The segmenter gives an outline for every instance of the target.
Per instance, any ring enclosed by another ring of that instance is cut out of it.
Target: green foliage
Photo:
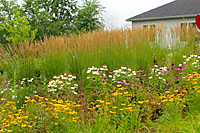
[[[26,14],[29,19],[31,25],[33,29],[38,29],[37,37],[35,38],[39,39],[40,38],[44,35],[48,36],[53,35],[67,34],[73,31],[73,25],[74,16],[76,13],[78,9],[77,6],[77,1],[75,0],[24,0],[23,8],[23,12]]]
[[[83,32],[85,32],[97,30],[103,27],[102,22],[103,24],[103,17],[102,19],[101,14],[103,11],[104,7],[102,6],[101,5],[99,1],[97,0],[84,0],[83,3],[82,7],[81,5],[79,12],[78,10],[78,15],[76,17],[75,25],[78,30],[78,31]]]
[[[8,0],[10,1],[6,0],[0,0],[0,13],[1,11],[0,16],[0,22],[4,24],[6,24],[6,22],[5,17],[9,19],[7,20],[11,20],[13,17],[12,10],[14,9],[16,9],[14,10],[19,9],[19,5],[16,4],[16,0]],[[8,32],[4,30],[0,30],[0,42],[1,44],[5,44],[8,43],[8,42],[4,36],[5,35],[7,35],[8,37],[9,33]]]
[[[5,32],[9,34],[8,35],[4,34],[4,36],[8,42],[19,45],[19,44],[29,42],[27,41],[32,41],[35,37],[37,30],[35,30],[31,31],[31,26],[30,26],[28,21],[25,16],[20,16],[20,11],[14,9],[12,10],[13,18],[11,20],[7,17],[4,17],[4,22],[6,23],[1,23],[0,26],[1,26],[0,30],[7,31]]]

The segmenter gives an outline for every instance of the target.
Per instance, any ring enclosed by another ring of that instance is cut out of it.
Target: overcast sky
[[[132,24],[129,22],[124,21],[129,18],[142,13],[149,10],[165,4],[171,2],[175,0],[99,0],[101,3],[105,8],[105,12],[103,16],[105,20],[105,24],[108,29],[113,28],[111,29],[126,27],[126,26],[130,26]]]

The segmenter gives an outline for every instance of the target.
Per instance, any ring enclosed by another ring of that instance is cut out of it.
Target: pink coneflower
[[[181,68],[175,68],[175,70],[181,70]]]
[[[175,82],[178,78],[176,78],[178,77],[174,78]]]
[[[102,71],[100,70],[97,72],[102,73]]]
[[[103,91],[104,90],[100,90],[99,92],[98,90],[98,93],[102,93]]]
[[[181,70],[186,70],[186,68],[182,68]]]
[[[139,81],[141,79],[137,77],[136,80]]]
[[[120,81],[116,82],[119,84],[123,84],[123,81],[118,80]]]
[[[138,86],[134,84],[130,84],[132,85],[131,86],[136,87]]]
[[[94,77],[93,80],[95,83],[97,81]]]
[[[144,72],[144,70],[138,70],[137,72],[139,73],[140,72]]]
[[[172,71],[169,69],[167,69],[167,72]]]
[[[102,78],[104,78],[104,75],[99,76]]]
[[[142,74],[143,77],[147,76],[145,75],[147,74]]]
[[[127,81],[126,83],[125,81],[125,85],[129,85],[131,84]]]
[[[183,72],[179,72],[180,76],[182,73]]]
[[[171,64],[172,69],[174,67],[176,66],[173,64]]]
[[[183,66],[187,66],[187,64],[183,64]]]
[[[126,87],[121,87],[125,90],[128,88]]]
[[[103,81],[107,81],[109,79],[105,78],[104,79]]]
[[[111,71],[109,71],[110,74],[114,74],[113,73],[112,69]]]

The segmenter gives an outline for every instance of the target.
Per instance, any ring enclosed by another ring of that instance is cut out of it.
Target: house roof
[[[179,18],[194,17],[198,14],[200,13],[200,0],[176,0],[174,1],[169,3],[151,10],[138,15],[130,18],[125,21],[131,21],[136,22],[136,21],[153,20],[165,19],[174,18]]]

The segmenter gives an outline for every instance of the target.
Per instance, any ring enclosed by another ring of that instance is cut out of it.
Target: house
[[[178,26],[176,25],[183,26],[185,22],[188,26],[190,24],[195,25],[195,18],[199,13],[200,15],[200,0],[176,0],[156,8],[133,17],[130,18],[126,20],[132,22],[132,27],[156,27],[156,25],[163,23],[165,26],[166,24],[166,29],[169,31],[171,27]]]

